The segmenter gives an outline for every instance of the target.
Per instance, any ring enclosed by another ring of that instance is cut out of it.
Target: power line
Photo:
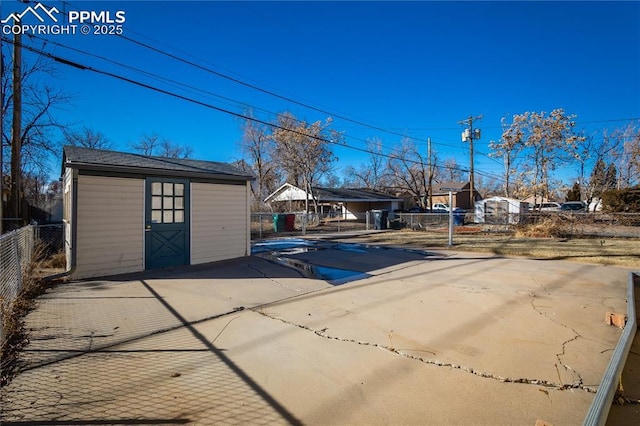
[[[120,37],[133,43],[153,51],[202,70],[217,76],[252,89],[303,107],[346,121],[379,131],[420,141],[426,142],[426,140],[421,138],[411,137],[404,134],[385,129],[381,127],[370,124],[322,109],[277,93],[243,81],[236,78],[214,70],[154,47],[121,34]]]
[[[179,56],[126,36],[123,34],[118,34],[117,36],[132,43],[173,59],[235,83],[286,101],[320,113],[378,131],[418,141],[427,142],[427,140],[386,129],[385,128],[354,119],[341,114],[337,114],[322,108],[317,107],[304,102],[299,101],[287,96],[282,95],[271,90],[265,89],[237,78],[215,70]],[[22,0],[26,3],[33,3],[33,1],[27,0]]]
[[[48,40],[38,36],[30,35],[29,37],[41,40],[47,43],[60,47],[95,58],[100,59],[113,64],[162,81],[168,82],[176,86],[186,87],[192,91],[196,91],[235,103],[242,107],[248,107],[251,111],[255,110],[264,112],[273,115],[275,118],[281,114],[263,108],[257,107],[251,104],[221,95],[190,85],[149,72],[136,67],[119,62],[112,59],[76,48],[68,46],[58,42]],[[76,66],[68,60],[60,58],[56,61],[69,65]],[[363,139],[350,135],[350,139],[366,143],[368,140]],[[292,118],[297,124],[303,124],[304,121],[296,118]],[[440,143],[440,145],[447,146],[457,147],[457,146]]]
[[[48,40],[34,35],[30,35],[31,38],[38,39],[50,44],[105,61],[150,77],[170,83],[176,86],[180,86],[231,102],[241,106],[248,106],[251,110],[255,110],[267,113],[277,117],[280,114],[269,110],[254,106],[246,102],[234,99],[194,86],[147,71],[141,69],[130,65],[119,62],[104,56],[73,47],[57,42]],[[297,122],[301,123],[301,120],[295,119]]]
[[[398,159],[398,157],[392,154],[386,154],[365,149],[328,139],[291,129],[272,123],[210,104],[142,82],[107,71],[102,70],[73,61],[33,47],[22,44],[22,47],[32,52],[46,57],[59,63],[85,71],[89,71],[119,80],[169,96],[211,109],[230,115],[267,126],[273,128],[286,131],[323,142],[339,146],[344,148],[375,155],[390,159]],[[479,172],[477,173],[492,179],[501,179],[489,173]],[[452,169],[466,173],[470,170],[460,167],[453,167]],[[421,162],[409,159],[405,159],[406,163],[419,164]],[[14,42],[2,36],[2,40],[12,44]],[[441,168],[448,169],[447,167],[441,166],[435,166]]]
[[[48,40],[44,38],[33,35],[29,35],[30,38],[41,40],[46,43],[50,44],[92,57],[133,71],[159,80],[167,82],[176,86],[181,86],[190,89],[192,92],[197,91],[218,98],[232,102],[242,107],[247,107],[252,111],[260,111],[276,117],[280,115],[279,113],[262,108],[243,101],[238,100],[215,93],[204,89],[161,76],[157,74],[114,60],[102,55],[97,54],[73,47],[54,41]],[[438,145],[448,147],[459,148],[459,146],[452,143],[439,142]],[[368,141],[351,135],[350,139],[367,143]],[[292,118],[296,123],[301,124],[305,121],[296,118]]]

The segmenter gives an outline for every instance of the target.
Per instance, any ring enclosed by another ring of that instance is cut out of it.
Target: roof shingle
[[[186,159],[146,156],[139,154],[104,150],[73,146],[63,146],[63,166],[87,170],[107,171],[157,175],[168,174],[174,176],[181,175],[185,177],[196,177],[223,178],[235,180],[254,180],[252,173],[241,170],[228,163]]]

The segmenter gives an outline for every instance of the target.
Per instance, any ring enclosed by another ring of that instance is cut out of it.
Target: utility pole
[[[462,132],[462,142],[469,142],[470,146],[470,170],[469,174],[470,188],[470,208],[475,209],[475,200],[474,177],[474,156],[473,141],[480,139],[481,135],[480,129],[473,129],[473,122],[476,121],[481,120],[483,116],[479,115],[474,117],[470,116],[466,119],[458,122],[458,124],[466,125],[469,127]]]
[[[20,191],[21,163],[20,155],[21,151],[22,92],[21,83],[22,76],[21,55],[21,35],[19,31],[14,34],[13,81],[13,110],[12,133],[11,158],[11,182],[12,208],[12,214],[13,218],[20,218],[20,200],[21,202]]]
[[[4,84],[0,89],[0,234],[4,233],[3,232],[3,205],[4,201],[3,199],[4,185],[3,166],[3,156],[4,134],[4,115],[5,111],[3,110],[4,104]],[[4,67],[4,55],[2,49],[2,39],[0,36],[0,72],[3,73],[5,72]]]
[[[433,207],[433,199],[432,195],[433,191],[432,185],[433,177],[433,168],[431,143],[431,139],[432,138],[428,137],[428,182],[429,210],[431,211]]]

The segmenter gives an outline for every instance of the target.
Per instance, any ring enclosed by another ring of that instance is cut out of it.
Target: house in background
[[[433,183],[433,189],[432,200],[433,204],[440,203],[449,204],[449,189],[451,189],[453,201],[451,208],[458,208],[466,210],[472,210],[475,206],[471,204],[470,193],[470,182],[443,182],[441,183]],[[474,200],[478,200],[482,198],[478,192],[474,188]]]
[[[178,265],[193,265],[250,255],[250,183],[252,176],[226,163],[144,156],[136,154],[65,146],[63,152],[63,183],[65,242],[68,274],[74,279],[119,274]]]
[[[310,193],[291,184],[286,183],[265,198],[264,202],[272,206],[273,211],[287,211],[304,210],[306,199],[311,210],[315,199],[318,204],[320,217],[335,217],[347,220],[365,220],[366,211],[375,210],[386,210],[390,212],[401,209],[403,200],[399,198],[377,191],[365,189],[329,188],[313,187]]]

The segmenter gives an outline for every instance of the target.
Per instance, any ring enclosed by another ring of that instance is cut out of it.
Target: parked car
[[[425,210],[417,206],[415,207],[413,207],[407,210],[407,213],[423,213]]]
[[[571,202],[567,202],[563,203],[560,209],[562,211],[586,211],[587,207],[587,206],[584,202],[580,201],[569,201]]]
[[[434,203],[432,210],[440,210],[449,211],[449,207],[447,204],[443,203]]]
[[[562,206],[558,203],[554,202],[543,202],[545,203],[540,203],[534,204],[531,208],[530,206],[530,210],[534,211],[541,211],[545,212],[554,211],[560,211],[561,207]]]

